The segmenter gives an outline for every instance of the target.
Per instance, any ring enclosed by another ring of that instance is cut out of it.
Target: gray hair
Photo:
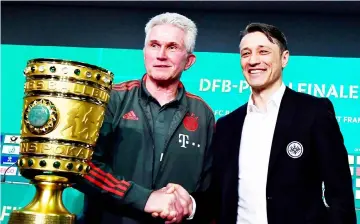
[[[167,12],[156,16],[150,19],[150,21],[146,24],[145,29],[145,35],[146,33],[145,41],[145,45],[147,44],[150,32],[153,27],[159,25],[171,24],[185,31],[185,45],[186,49],[189,53],[194,51],[197,33],[197,28],[194,22],[188,18],[184,16],[177,13],[171,13]]]

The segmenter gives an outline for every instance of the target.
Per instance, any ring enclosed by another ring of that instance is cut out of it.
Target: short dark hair
[[[281,52],[288,50],[287,41],[285,36],[283,32],[275,26],[263,23],[250,23],[250,24],[246,26],[245,30],[241,31],[240,36],[240,41],[242,40],[244,36],[250,33],[256,32],[260,32],[264,34],[269,40],[271,42],[278,45],[280,48]]]

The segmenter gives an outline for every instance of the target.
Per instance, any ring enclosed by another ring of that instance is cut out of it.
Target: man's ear
[[[287,66],[289,59],[289,52],[290,51],[286,50],[282,53],[281,60],[282,64],[282,68],[285,68]]]
[[[185,66],[185,69],[183,70],[187,70],[195,63],[196,59],[196,56],[193,54],[189,54],[187,58],[187,62]]]

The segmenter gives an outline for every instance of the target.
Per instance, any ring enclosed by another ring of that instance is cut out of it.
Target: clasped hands
[[[181,185],[169,183],[167,186],[151,193],[145,206],[144,212],[151,213],[153,217],[159,217],[166,220],[165,224],[170,223],[180,223],[183,219],[191,215],[193,209],[193,205],[192,200],[189,194]]]

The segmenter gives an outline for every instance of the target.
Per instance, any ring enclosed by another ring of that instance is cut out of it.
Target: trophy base
[[[71,214],[66,215],[48,214],[37,213],[24,211],[13,211],[10,216],[10,218],[8,223],[19,224],[70,224],[74,224],[75,222],[76,216]]]
[[[59,176],[55,176],[37,175],[32,181],[36,189],[36,194],[32,201],[28,205],[23,208],[19,210],[13,210],[10,215],[8,224],[75,224],[76,215],[70,213],[65,207],[62,201],[62,194],[64,189],[70,185],[67,178]]]

